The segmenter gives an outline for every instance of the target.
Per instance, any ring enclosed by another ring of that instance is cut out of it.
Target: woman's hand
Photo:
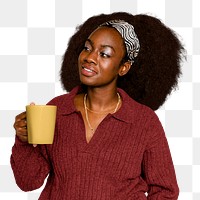
[[[14,125],[13,125],[15,129],[17,137],[22,141],[24,142],[28,142],[27,124],[26,119],[26,112],[24,112],[20,113],[20,114],[16,116]]]
[[[24,112],[20,113],[20,114],[16,116],[15,121],[13,126],[16,132],[17,137],[22,141],[24,142],[28,142],[28,138],[27,125],[26,116],[26,112]],[[35,103],[31,103],[30,105],[35,105]],[[35,147],[38,145],[34,144],[32,145]]]

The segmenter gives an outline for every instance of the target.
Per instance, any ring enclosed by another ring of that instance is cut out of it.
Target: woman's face
[[[100,87],[105,86],[112,84],[116,84],[117,79],[119,72],[121,66],[120,66],[122,58],[124,58],[125,54],[125,46],[122,38],[118,31],[113,28],[104,27],[100,27],[93,32],[88,38],[85,43],[84,49],[83,49],[78,58],[79,72],[80,79],[83,84],[90,86]]]

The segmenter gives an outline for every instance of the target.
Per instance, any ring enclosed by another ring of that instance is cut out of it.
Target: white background
[[[13,125],[15,116],[25,109],[25,105],[33,101],[38,104],[42,104],[46,103],[55,96],[65,93],[61,87],[59,79],[59,72],[62,56],[65,51],[69,37],[74,33],[76,26],[84,21],[89,17],[102,13],[110,13],[116,11],[125,11],[135,14],[146,13],[157,17],[177,32],[187,51],[187,60],[182,67],[183,73],[179,85],[179,89],[174,91],[162,108],[156,111],[165,129],[174,162],[180,190],[179,200],[200,200],[200,194],[200,112],[200,19],[200,0],[137,0],[133,1],[127,0],[75,0],[71,1],[61,0],[0,0],[0,113],[0,199],[31,200],[38,199],[40,193],[42,189],[27,193],[21,191],[17,186],[14,179],[10,165],[10,157],[11,151],[14,141],[14,132]]]

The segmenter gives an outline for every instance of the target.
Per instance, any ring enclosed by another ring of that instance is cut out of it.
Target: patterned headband
[[[101,26],[110,26],[116,29],[121,35],[124,40],[128,56],[130,60],[130,61],[134,62],[134,58],[137,57],[138,53],[140,49],[140,45],[139,40],[134,30],[134,27],[130,24],[122,20],[113,20],[106,22],[100,25]]]

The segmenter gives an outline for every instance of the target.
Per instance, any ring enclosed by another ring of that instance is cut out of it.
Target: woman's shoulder
[[[65,114],[73,112],[75,109],[74,103],[74,99],[79,90],[77,86],[76,88],[72,89],[71,91],[61,95],[55,97],[46,104],[51,105],[56,105],[57,107],[58,114],[59,113],[65,113]]]
[[[69,99],[70,95],[70,93],[66,93],[55,97],[48,102],[47,104],[50,105],[59,105],[66,101],[69,101],[70,97]]]
[[[159,121],[159,119],[155,111],[149,107],[145,105],[138,102],[132,98],[124,91],[120,89],[120,93],[123,99],[123,108],[122,106],[123,111],[123,115],[125,115],[124,119],[125,118],[129,120],[127,121],[134,123],[137,121],[143,123],[144,126],[147,122],[147,124],[150,122],[155,121],[153,122]]]
[[[145,113],[149,115],[154,115],[155,113],[156,112],[149,107],[137,101],[129,96],[124,90],[120,89],[117,90],[119,91],[121,96],[122,96],[122,100],[123,99],[126,106],[126,109],[135,113],[136,112],[141,113]]]
[[[80,88],[76,87],[75,88],[70,91],[71,92],[66,92],[66,93],[55,97],[48,102],[47,104],[52,105],[58,105],[64,103],[62,102],[67,102],[74,98],[76,95],[79,89]]]

